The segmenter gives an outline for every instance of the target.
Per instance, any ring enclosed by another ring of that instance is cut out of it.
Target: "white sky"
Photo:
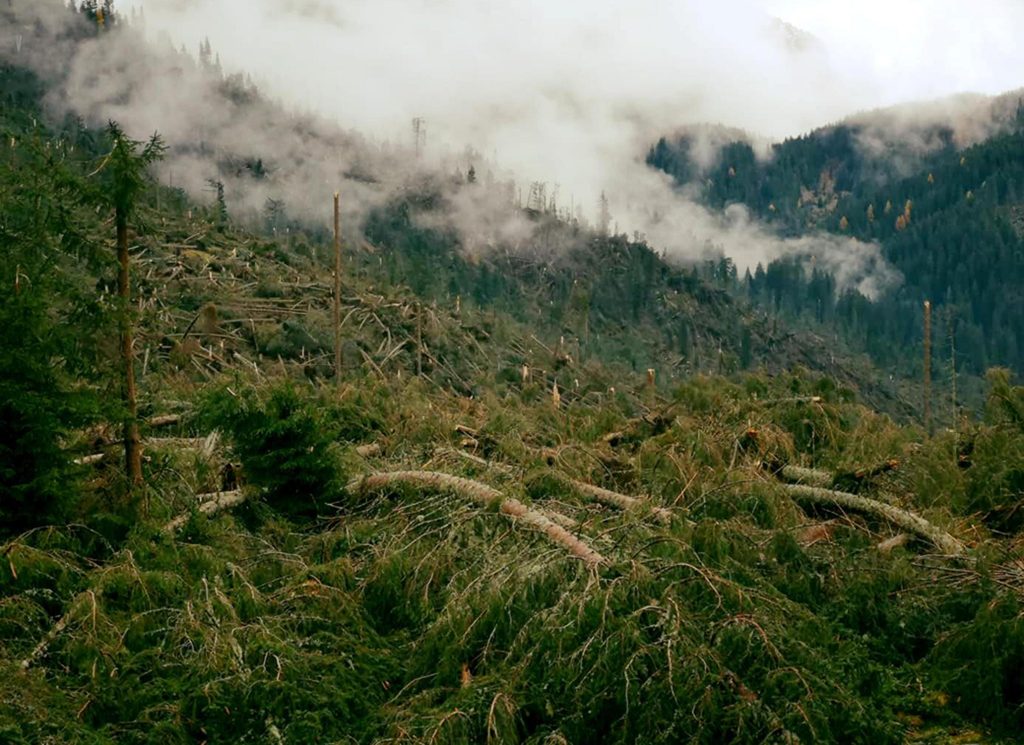
[[[530,84],[530,77],[560,69],[592,78],[581,85],[591,89],[599,80],[611,83],[607,94],[620,93],[613,79],[616,71],[636,74],[632,84],[645,91],[653,75],[668,93],[674,84],[666,69],[683,62],[689,73],[692,61],[673,42],[709,54],[717,64],[729,64],[730,56],[754,83],[761,51],[750,40],[751,23],[758,13],[777,16],[821,39],[831,70],[857,89],[849,95],[849,111],[965,91],[995,93],[1024,86],[1024,0],[701,0],[635,0],[629,4],[604,0],[351,0],[121,0],[121,7],[145,7],[150,27],[193,45],[207,35],[229,65],[247,69],[284,97],[317,108],[335,109],[322,100],[325,74],[335,61],[345,66],[334,69],[350,99],[383,82],[414,105],[422,97],[455,96],[462,105],[472,105],[481,87],[503,85],[515,97],[514,88]],[[814,125],[798,110],[790,116],[762,117],[767,135],[793,134]],[[579,64],[580,52],[613,60],[615,68],[604,66],[599,58],[590,71]],[[748,114],[724,123],[750,127],[759,118]],[[387,118],[403,107],[371,107]],[[735,30],[735,45],[729,49],[728,34],[715,34]],[[828,105],[825,118],[836,115],[840,107]],[[441,78],[448,82],[440,91],[434,87]],[[364,85],[355,81],[355,66]]]
[[[658,136],[690,122],[719,122],[773,138],[799,134],[865,109],[966,91],[997,93],[1024,85],[1024,0],[630,0],[321,0],[133,0],[144,9],[150,33],[165,33],[194,50],[208,36],[229,70],[249,71],[263,90],[292,105],[318,112],[378,139],[409,140],[412,117],[427,119],[430,147],[458,152],[470,145],[513,170],[522,184],[536,179],[559,184],[580,203],[594,204],[601,189],[613,189],[635,175],[635,163]],[[792,52],[768,20],[775,15],[814,35],[821,43],[803,55]]]
[[[874,94],[882,104],[965,91],[995,94],[1024,86],[1024,0],[814,0],[765,0],[764,7],[771,13],[816,35],[825,45],[838,66],[850,70],[861,69],[865,77],[873,80]]]

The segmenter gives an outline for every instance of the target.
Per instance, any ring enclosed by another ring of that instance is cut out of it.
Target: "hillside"
[[[186,194],[204,199],[219,217],[264,236],[302,244],[309,272],[323,272],[327,251],[314,254],[311,245],[328,243],[324,223],[330,209],[330,191],[322,192],[319,209],[308,195],[321,192],[323,183],[337,183],[342,193],[342,223],[351,273],[371,286],[404,286],[424,300],[451,312],[456,306],[508,314],[548,346],[579,361],[597,360],[642,376],[652,367],[664,383],[700,372],[721,373],[758,369],[776,373],[799,365],[831,376],[837,385],[850,388],[878,408],[901,418],[915,414],[914,390],[900,391],[863,358],[824,333],[796,333],[771,316],[755,312],[704,278],[697,268],[670,264],[642,241],[605,235],[558,211],[553,202],[522,208],[512,196],[514,188],[491,163],[478,162],[479,178],[465,170],[431,170],[409,148],[377,146],[332,124],[293,115],[264,97],[240,75],[227,75],[214,64],[210,48],[201,49],[198,63],[183,52],[147,44],[132,26],[96,36],[95,26],[44,12],[46,5],[23,4],[11,18],[37,18],[36,27],[23,23],[21,50],[2,71],[10,116],[59,123],[55,132],[88,155],[100,156],[94,135],[110,115],[128,115],[138,136],[158,130],[168,146],[164,163],[156,164],[165,188],[155,191],[152,202],[186,211]],[[99,92],[82,95],[83,76],[113,67],[125,55],[148,75],[111,72]],[[177,105],[154,103],[141,78],[181,77],[183,86],[163,86]],[[73,62],[69,68],[53,67],[48,54],[40,62],[30,50],[47,50],[54,44]],[[176,110],[169,133],[147,112]],[[196,90],[209,116],[189,102]],[[67,110],[69,100],[85,108]],[[217,301],[216,289],[203,299]],[[322,277],[321,294],[331,284]]]
[[[222,140],[136,142],[118,128],[61,110],[66,73],[4,56],[0,66],[0,448],[0,741],[15,743],[587,743],[1014,742],[1023,727],[1024,603],[1024,392],[1003,369],[987,375],[985,408],[930,434],[880,370],[830,335],[801,332],[737,295],[728,263],[680,269],[639,240],[603,235],[542,205],[513,205],[500,178],[430,170],[401,153],[323,166],[365,214],[344,213],[340,369],[335,369],[331,230],[331,193],[308,192],[302,209],[276,204],[308,187],[308,175],[248,148],[232,152]],[[60,22],[71,56],[130,32],[93,6]],[[169,182],[165,167],[198,152],[221,180],[195,194]],[[290,131],[316,152],[339,133],[322,124]],[[131,445],[133,428],[141,437],[141,473],[133,479]],[[235,113],[273,106],[254,91]],[[205,101],[220,112],[224,89],[214,82]],[[252,194],[274,202],[253,211]]]
[[[909,367],[909,361],[920,357],[922,302],[928,298],[937,309],[947,350],[950,327],[955,329],[958,364],[975,374],[996,363],[1020,370],[1024,361],[1024,296],[1024,237],[1019,226],[1024,177],[1021,167],[1024,138],[1018,93],[992,99],[970,97],[868,113],[772,146],[767,156],[741,140],[722,146],[715,162],[702,168],[688,155],[695,136],[685,133],[671,140],[664,138],[650,150],[647,163],[672,175],[681,184],[699,183],[701,199],[713,209],[740,202],[786,235],[811,234],[819,229],[881,243],[884,256],[903,275],[903,284],[871,304],[856,298],[822,298],[832,324],[840,326],[854,345],[868,350],[881,365]],[[783,265],[754,275],[745,290],[758,304],[798,316],[808,316],[806,298],[815,295],[810,273],[787,271]]]

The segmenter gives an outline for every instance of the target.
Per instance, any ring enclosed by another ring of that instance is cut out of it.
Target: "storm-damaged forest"
[[[186,48],[154,33],[141,10],[92,1],[14,0],[0,5],[0,742],[22,743],[899,743],[1017,743],[1024,728],[1024,335],[1024,94],[974,96],[867,111],[776,142],[719,125],[676,123],[646,141],[590,199],[503,167],[501,154],[435,144],[420,117],[393,139],[347,125],[345,117],[288,105],[224,59],[208,39]],[[816,47],[789,26],[768,26],[800,67]]]

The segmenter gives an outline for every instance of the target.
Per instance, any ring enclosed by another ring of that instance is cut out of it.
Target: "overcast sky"
[[[874,93],[882,103],[908,98],[928,97],[963,91],[998,93],[1024,86],[1024,47],[1020,43],[1024,29],[1024,0],[792,0],[764,0],[767,11],[813,33],[823,41],[837,65],[848,69],[863,65],[864,71],[875,83]]]
[[[545,180],[591,204],[601,188],[617,190],[655,137],[690,122],[720,122],[772,138],[798,134],[863,109],[968,90],[992,94],[1024,85],[1024,0],[631,0],[244,0],[134,0],[144,9],[151,36],[166,33],[193,50],[207,36],[229,70],[249,71],[265,91],[293,105],[313,110],[378,139],[409,139],[411,118],[425,117],[432,149],[458,152],[470,145],[514,170],[520,182]],[[794,48],[785,32],[769,22],[774,15],[809,33],[817,40]]]
[[[832,74],[857,86],[849,95],[850,109],[965,91],[995,93],[1024,86],[1024,2],[1020,0],[771,0],[640,0],[630,3],[599,0],[275,0],[134,0],[120,5],[145,7],[149,25],[191,45],[208,35],[229,65],[243,67],[274,86],[275,92],[316,107],[345,108],[327,101],[322,86],[332,78],[351,99],[380,84],[402,83],[394,92],[416,105],[441,93],[467,106],[482,98],[481,86],[506,86],[513,97],[522,86],[549,84],[559,73],[585,88],[614,94],[631,85],[646,93],[654,82],[662,100],[690,85],[713,82],[677,79],[675,72],[694,73],[692,56],[707,55],[709,63],[733,66],[756,84],[761,59],[774,71],[777,61],[762,39],[750,38],[762,15],[779,17],[819,38]],[[789,115],[736,114],[730,124],[764,123],[769,135],[792,134],[811,124],[803,105]],[[395,101],[386,107],[372,106],[387,116],[408,108]],[[807,80],[772,80],[774,88]],[[830,94],[825,116],[837,113]],[[363,112],[355,117],[371,123],[376,118]]]

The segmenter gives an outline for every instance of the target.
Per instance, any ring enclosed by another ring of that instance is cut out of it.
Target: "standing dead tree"
[[[924,319],[923,326],[924,348],[923,371],[923,414],[925,431],[929,436],[932,432],[931,415],[931,376],[932,340],[931,322],[932,318],[930,301],[924,300]]]
[[[334,368],[337,385],[341,386],[342,376],[341,304],[341,295],[342,291],[341,280],[342,261],[340,231],[340,193],[335,191],[333,200],[334,258],[334,286],[333,309],[334,343]]]

